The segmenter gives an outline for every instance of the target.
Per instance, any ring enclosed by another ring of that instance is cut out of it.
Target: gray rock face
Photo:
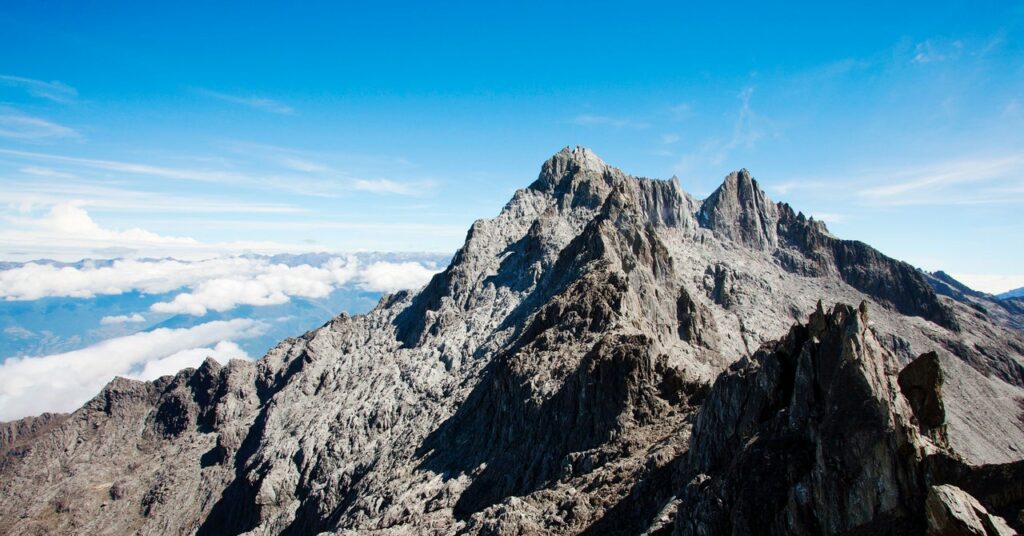
[[[978,519],[1010,531],[1004,520],[990,514],[975,497],[944,482],[967,481],[975,470],[964,466],[942,434],[932,433],[944,425],[940,367],[936,354],[926,354],[905,367],[897,376],[898,360],[880,344],[869,327],[867,309],[839,305],[828,315],[818,309],[806,325],[795,326],[784,340],[763,347],[752,358],[739,361],[717,379],[695,420],[689,451],[681,461],[679,480],[684,483],[675,532],[679,534],[842,534],[947,532],[956,522],[984,526]],[[990,478],[985,484],[1015,495],[1010,479]],[[1022,497],[1018,496],[1009,510],[1019,509]],[[1024,462],[1015,462],[1014,470],[1024,469]]]
[[[973,497],[955,486],[949,485],[940,485],[930,487],[926,507],[929,534],[968,536],[1009,536],[1017,533],[1001,518],[992,515]]]
[[[4,425],[0,474],[0,533],[391,534],[572,534],[707,533],[738,526],[775,532],[837,532],[889,526],[926,531],[928,485],[955,485],[990,513],[1015,525],[1022,498],[1024,340],[1010,312],[973,295],[970,303],[936,294],[923,274],[860,243],[838,240],[821,224],[768,199],[747,171],[734,173],[703,203],[683,192],[678,182],[634,178],[608,165],[586,148],[562,150],[545,163],[536,182],[516,193],[496,218],[475,222],[449,267],[420,291],[389,295],[368,315],[336,318],[317,330],[283,341],[260,361],[205,365],[150,383],[116,379],[82,409],[39,426],[28,420]],[[860,311],[841,305],[829,314],[815,308],[818,301],[865,304]],[[772,506],[759,513],[751,506],[758,500]]]
[[[712,193],[702,205],[700,216],[701,223],[719,235],[750,247],[763,250],[773,249],[779,242],[777,230],[779,217],[778,209],[768,198],[746,169],[728,175],[722,185]]]

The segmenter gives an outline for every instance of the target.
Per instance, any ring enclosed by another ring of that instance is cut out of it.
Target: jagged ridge
[[[495,219],[477,221],[450,266],[419,292],[387,296],[371,314],[351,318],[343,316],[299,338],[284,341],[259,362],[204,366],[149,384],[119,380],[60,425],[19,440],[29,447],[5,454],[0,481],[0,532],[58,532],[340,533],[599,533],[689,529],[673,520],[690,518],[718,528],[722,517],[691,494],[690,479],[696,467],[726,491],[733,485],[717,464],[688,466],[703,449],[736,453],[736,443],[707,440],[706,416],[726,407],[714,378],[813,310],[817,300],[870,304],[874,325],[869,335],[862,320],[855,331],[891,364],[876,369],[872,386],[885,384],[875,415],[907,422],[907,411],[891,412],[894,378],[896,366],[931,350],[946,381],[942,397],[943,421],[926,430],[909,427],[910,441],[885,431],[874,434],[882,450],[919,441],[940,442],[949,453],[947,474],[971,475],[948,482],[1001,515],[1016,502],[1000,503],[984,487],[1014,473],[1024,432],[1020,416],[1022,338],[1003,316],[986,316],[975,307],[936,295],[921,273],[862,244],[836,239],[819,223],[769,200],[745,170],[731,175],[708,201],[696,201],[677,182],[632,178],[582,148],[564,149],[544,164],[536,182],[516,194]],[[768,434],[785,432],[843,450],[836,427],[808,439],[807,430],[821,423],[808,409],[823,404],[780,367],[767,411],[803,407],[805,424],[779,428],[761,414],[745,417]],[[800,507],[802,527],[828,519],[832,526],[858,527],[879,511],[852,513]],[[797,328],[791,349],[813,347],[819,363],[838,358],[814,339],[815,328]],[[917,406],[928,407],[929,368],[918,364],[906,382],[925,386]],[[952,499],[971,501],[945,487],[928,504],[939,515]],[[741,363],[787,362],[785,357],[756,357]],[[804,393],[789,402],[773,391]],[[733,390],[745,396],[751,387],[741,381]],[[923,527],[916,512],[906,526]],[[776,490],[799,482],[778,480]]]

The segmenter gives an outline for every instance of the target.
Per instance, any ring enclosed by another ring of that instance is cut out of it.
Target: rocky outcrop
[[[900,528],[927,530],[925,503],[931,486],[955,486],[1013,527],[1024,499],[1024,425],[1018,400],[1024,399],[1024,339],[1006,308],[987,314],[964,302],[939,297],[916,270],[859,243],[840,241],[821,224],[767,198],[747,171],[734,173],[703,203],[685,193],[678,182],[630,177],[583,148],[566,149],[546,161],[536,182],[516,193],[496,218],[476,221],[448,268],[421,290],[388,295],[368,315],[339,317],[300,337],[283,341],[257,362],[212,362],[149,383],[118,379],[71,416],[6,424],[0,471],[0,533],[369,534],[631,534],[755,529],[832,532]],[[801,325],[818,300],[866,305],[817,311]]]
[[[819,308],[805,325],[796,325],[785,338],[734,364],[718,378],[697,414],[688,452],[680,462],[678,480],[684,482],[676,523],[676,534],[912,534],[916,533],[953,534],[1013,534],[1004,520],[989,513],[976,497],[946,482],[971,480],[965,473],[985,472],[964,466],[937,432],[945,425],[941,388],[943,375],[935,354],[924,354],[896,375],[897,359],[880,345],[869,326],[867,309],[838,305],[828,315]],[[1009,495],[1016,495],[1015,486],[1006,479],[995,485]]]
[[[869,527],[887,525],[897,532],[920,531],[917,482],[921,479],[915,461],[923,456],[908,405],[899,395],[893,378],[897,362],[874,338],[869,329],[866,309],[837,306],[829,315],[818,309],[807,325],[794,327],[786,338],[733,365],[715,383],[697,415],[689,450],[682,465],[682,479],[687,481],[677,520],[677,534],[771,533],[778,534],[805,534],[867,532]]]
[[[722,185],[711,194],[702,204],[700,214],[700,222],[720,236],[757,249],[769,250],[778,245],[777,225],[779,216],[777,207],[771,201],[746,169],[727,175]]]
[[[889,258],[862,242],[837,239],[828,233],[823,223],[804,217],[802,213],[797,214],[787,205],[780,205],[779,233],[784,249],[775,253],[783,266],[795,271],[812,275],[836,274],[849,285],[906,315],[919,316],[954,331],[961,329],[949,305],[942,303],[922,273],[906,263]]]
[[[972,289],[962,283],[947,273],[941,270],[931,273],[924,273],[929,283],[937,293],[962,301],[968,297],[985,298],[986,294]]]
[[[945,425],[946,417],[942,394],[944,375],[937,353],[929,352],[921,356],[906,366],[898,375],[898,384],[903,395],[908,401],[921,433],[929,437],[937,444],[945,446],[949,444]]]
[[[957,487],[950,485],[939,485],[930,487],[926,505],[927,523],[928,533],[945,536],[1011,536],[1017,533],[1001,518],[990,514],[976,499]]]
[[[0,423],[0,451],[5,451],[27,441],[61,424],[67,418],[66,414],[44,413],[38,416],[32,416],[17,421]]]

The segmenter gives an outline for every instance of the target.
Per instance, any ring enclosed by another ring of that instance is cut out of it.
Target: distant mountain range
[[[997,297],[1001,299],[1020,298],[1024,298],[1024,287],[1023,287],[1008,291],[1004,293],[999,294]]]

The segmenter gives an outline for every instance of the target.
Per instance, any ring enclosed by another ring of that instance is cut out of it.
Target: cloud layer
[[[288,301],[290,296],[310,298],[321,298],[359,275],[358,260],[334,258],[318,268],[305,264],[293,267],[282,264],[271,264],[265,261],[247,259],[243,262],[235,264],[238,272],[202,281],[190,292],[178,294],[171,301],[155,303],[151,308],[154,312],[169,313],[184,313],[199,316],[205,315],[208,310],[227,311],[241,304],[259,306],[280,304]]]
[[[292,297],[323,298],[344,284],[353,284],[366,291],[389,292],[423,286],[438,269],[416,262],[397,262],[377,261],[364,266],[353,256],[329,258],[316,266],[306,263],[295,265],[271,262],[270,258],[235,256],[194,261],[125,259],[103,264],[91,262],[70,266],[30,263],[0,272],[0,297],[9,300],[32,300],[47,297],[89,298],[98,295],[116,295],[134,291],[149,294],[161,294],[184,288],[190,289],[169,300],[153,304],[150,310],[160,313],[204,315],[211,310],[223,312],[241,305],[263,306],[285,303]],[[105,323],[137,321],[134,316],[105,319]]]
[[[148,381],[188,366],[197,366],[209,355],[223,362],[231,358],[247,358],[244,352],[231,341],[258,336],[265,328],[264,324],[248,319],[234,319],[229,321],[213,321],[182,330],[162,328],[107,340],[79,350],[39,357],[8,358],[0,366],[0,421],[6,421],[46,411],[73,411],[94,396],[107,383],[116,376],[125,376]]]

